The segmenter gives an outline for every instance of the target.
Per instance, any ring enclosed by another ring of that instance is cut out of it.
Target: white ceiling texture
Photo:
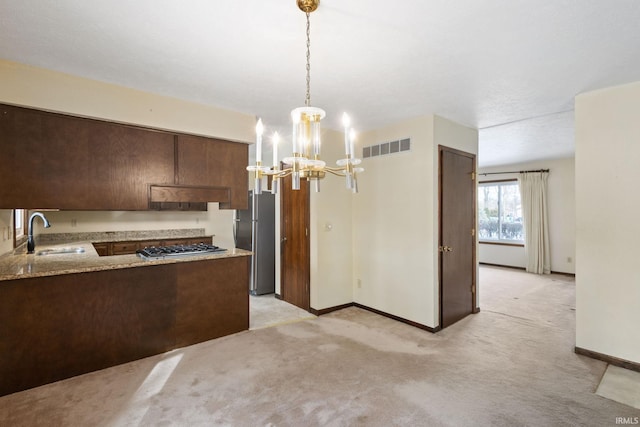
[[[640,0],[322,0],[319,9],[311,14],[311,102],[327,111],[324,127],[339,129],[341,112],[348,111],[357,130],[375,129],[408,118],[432,113],[480,130],[480,166],[492,166],[530,160],[572,156],[573,150],[573,97],[582,92],[640,80]],[[259,116],[267,127],[288,125],[290,110],[305,103],[305,17],[292,0],[0,0],[0,58]]]

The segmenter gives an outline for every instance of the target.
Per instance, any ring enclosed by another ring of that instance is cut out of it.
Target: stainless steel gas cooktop
[[[147,247],[137,250],[137,254],[144,259],[152,259],[167,258],[210,254],[223,252],[227,250],[217,246],[203,243],[196,244],[163,246],[155,247]]]

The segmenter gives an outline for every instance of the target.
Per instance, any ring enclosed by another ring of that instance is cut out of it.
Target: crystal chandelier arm
[[[324,170],[334,175],[343,177],[347,175],[347,171],[346,167],[325,167]]]
[[[285,168],[287,169],[277,171],[273,171],[267,172],[267,175],[273,176],[274,179],[277,179],[284,178],[292,174],[293,172],[292,168]]]

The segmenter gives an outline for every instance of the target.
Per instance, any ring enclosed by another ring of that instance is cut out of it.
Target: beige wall
[[[434,315],[433,278],[436,274],[433,263],[434,249],[433,219],[435,201],[433,191],[433,116],[424,116],[381,129],[365,133],[360,138],[363,146],[410,137],[412,146],[410,151],[365,159],[362,164],[366,170],[362,175],[359,187],[360,193],[353,199],[353,248],[354,302],[430,326],[434,326]]]
[[[544,169],[550,169],[548,181],[548,203],[551,268],[553,272],[575,273],[575,176],[574,158],[567,158],[506,165],[496,167],[480,169],[478,173]],[[479,262],[525,268],[526,260],[524,247],[503,246],[499,245],[480,244],[478,254]],[[518,174],[502,174],[498,175],[479,176],[478,182],[492,180],[517,179]]]
[[[363,146],[404,138],[411,137],[411,151],[370,158],[362,162],[367,171],[361,176],[360,193],[353,198],[353,248],[354,300],[364,305],[432,327],[438,326],[438,277],[437,258],[438,226],[438,144],[477,154],[477,131],[463,127],[439,117],[430,115],[406,121],[381,129],[365,133],[360,137]]]
[[[318,310],[353,302],[352,275],[352,201],[359,196],[346,189],[345,178],[329,175],[321,183],[321,192],[315,192],[315,184],[311,185],[310,203],[311,263],[310,275],[311,307]],[[343,134],[329,130],[323,133],[322,156],[329,166],[335,166],[335,161],[345,157],[344,151]],[[360,147],[356,144],[356,153]]]
[[[83,116],[208,136],[243,142],[252,142],[254,138],[255,117],[208,106],[143,92],[132,89],[6,61],[0,61],[0,102]],[[232,211],[222,210],[218,211],[217,204],[209,204],[209,211],[204,213],[184,212],[51,212],[47,214],[53,226],[45,230],[38,224],[37,232],[57,233],[61,232],[191,228],[205,228],[206,232],[216,235],[216,245],[233,247],[232,228]],[[10,220],[10,214],[0,211],[0,222]],[[5,242],[0,241],[0,253],[7,251]],[[75,227],[70,226],[72,218],[78,223]]]
[[[636,328],[640,323],[640,279],[638,239],[640,232],[638,186],[640,179],[640,82],[630,84],[582,94],[575,99],[576,123],[576,259],[576,345],[581,348],[634,362],[640,364],[640,342]]]
[[[0,102],[113,121],[220,138],[242,142],[252,142],[254,138],[255,117],[209,106],[144,92],[137,90],[8,61],[0,60]]]

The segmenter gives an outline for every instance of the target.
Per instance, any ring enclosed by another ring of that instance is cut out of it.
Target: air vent
[[[411,147],[411,141],[409,137],[404,139],[391,141],[369,146],[363,147],[362,152],[362,157],[365,158],[381,156],[402,152],[406,151],[410,151]]]

